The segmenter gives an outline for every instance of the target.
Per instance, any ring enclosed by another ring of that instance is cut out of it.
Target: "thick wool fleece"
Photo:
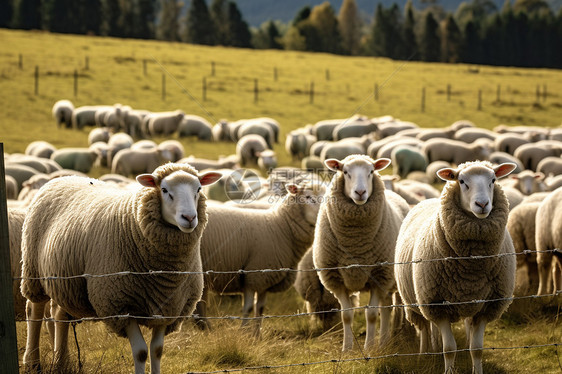
[[[330,191],[325,195],[325,201],[321,206],[318,218],[313,247],[313,255],[314,265],[318,268],[343,267],[354,264],[373,264],[386,261],[393,262],[395,245],[401,223],[408,208],[407,202],[392,191],[386,191],[378,174],[373,177],[373,192],[364,205],[357,205],[344,193],[344,173],[338,173],[334,177]],[[359,291],[365,291],[378,288],[384,292],[390,292],[395,286],[393,266],[377,266],[379,267],[324,270],[320,271],[319,276],[325,287],[333,292],[344,287],[349,294]]]
[[[507,228],[512,238],[514,248],[517,253],[522,253],[526,250],[535,251],[536,249],[535,239],[536,219],[536,214],[541,203],[542,202],[535,202],[531,203],[526,203],[519,205],[512,209],[508,217]],[[536,253],[517,256],[517,267],[521,266],[525,264],[533,263],[536,268]]]
[[[8,213],[9,240],[10,250],[11,273],[13,278],[19,277],[21,273],[21,250],[22,228],[26,213],[24,209],[9,208],[7,213]],[[14,308],[16,320],[23,321],[26,317],[26,300],[22,295],[20,291],[20,282],[16,280],[12,280],[12,288],[14,299]]]
[[[537,251],[544,251],[562,248],[562,187],[552,192],[543,202],[537,211],[536,220],[536,247]],[[537,260],[539,264],[544,264],[548,266],[551,262],[553,256],[553,252],[537,253]],[[560,258],[559,253],[555,254]]]
[[[295,268],[306,251],[312,244],[315,226],[305,219],[305,205],[298,201],[298,196],[287,195],[285,199],[274,208],[265,210],[259,209],[246,209],[217,205],[212,205],[208,207],[209,222],[201,241],[201,254],[204,270],[228,271],[266,269]],[[265,273],[231,274],[211,274],[205,276],[205,287],[219,293],[238,293],[248,289],[257,292],[281,292],[291,287],[297,275],[293,272],[271,272]]]
[[[164,270],[168,271],[201,272],[199,247],[201,235],[206,225],[205,196],[200,196],[197,209],[199,224],[193,232],[188,234],[165,222],[161,215],[161,200],[158,188],[143,188],[135,192],[126,191],[93,179],[74,177],[63,177],[46,184],[35,199],[24,224],[22,250],[22,294],[31,301],[38,302],[52,299],[73,317],[100,317],[127,314],[143,316],[161,315],[169,317],[191,314],[202,293],[203,279],[201,274],[193,275],[125,275],[90,278],[39,280],[28,279],[35,277],[65,277],[86,274],[98,275],[124,271],[141,272]],[[196,171],[187,165],[168,164],[154,170],[159,182],[167,175],[181,170],[196,176]],[[166,334],[172,331],[181,324],[181,319],[139,319],[137,323],[148,326],[167,325]],[[127,319],[104,320],[111,330],[124,338]]]
[[[405,219],[397,242],[395,262],[402,262],[471,256],[495,255],[514,252],[512,241],[506,228],[509,208],[508,202],[498,183],[494,187],[493,209],[486,219],[478,219],[472,213],[466,212],[460,207],[460,188],[458,182],[449,182],[445,187],[440,199],[431,199],[418,204]],[[511,297],[513,293],[515,277],[515,256],[505,256],[480,259],[432,261],[405,265],[395,265],[398,288],[405,304],[422,304],[448,302],[460,302]],[[414,324],[420,317],[420,312],[428,321],[438,321],[444,319],[454,322],[462,318],[472,317],[477,321],[483,319],[490,321],[498,318],[509,306],[510,301],[497,301],[492,302],[442,306],[422,306],[418,309],[410,307],[406,309],[407,319]]]

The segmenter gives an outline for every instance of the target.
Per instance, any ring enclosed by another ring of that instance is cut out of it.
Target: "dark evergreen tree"
[[[306,20],[310,17],[311,11],[311,10],[310,6],[305,6],[299,10],[296,15],[293,21],[293,24],[296,25],[302,21]]]
[[[163,40],[174,41],[180,41],[179,33],[179,29],[178,20],[181,8],[182,3],[178,3],[177,0],[161,0],[161,7],[159,20],[158,27],[158,38]]]
[[[214,34],[214,27],[205,0],[192,0],[191,5],[187,13],[184,39],[189,43],[207,45],[213,45],[215,41]]]
[[[444,62],[455,63],[460,61],[460,52],[462,40],[462,36],[461,32],[452,15],[450,13],[443,22],[441,37],[442,44],[441,45],[441,61]]]
[[[254,48],[263,49],[283,49],[283,46],[280,42],[281,36],[275,22],[271,20],[263,23],[253,36],[252,40],[252,44]]]
[[[228,28],[230,37],[230,41],[229,45],[235,47],[250,48],[251,46],[251,34],[248,25],[244,20],[235,2],[229,0],[228,5]]]
[[[373,55],[378,56],[387,56],[386,35],[388,26],[387,25],[387,20],[384,13],[384,9],[381,3],[378,3],[375,12],[373,28],[371,39],[371,51]]]
[[[408,0],[405,9],[405,17],[402,32],[403,49],[401,58],[408,59],[417,60],[419,59],[418,46],[416,39],[415,30],[415,21],[414,10],[412,0]]]
[[[210,14],[212,22],[214,26],[214,35],[215,43],[219,45],[229,45],[230,41],[229,30],[228,26],[229,22],[228,15],[228,5],[227,0],[213,0],[210,7]]]
[[[318,43],[315,47],[316,52],[317,51],[332,53],[341,53],[341,37],[339,31],[338,21],[334,10],[329,2],[325,2],[316,6],[312,10],[309,19],[305,22],[309,22],[312,27],[316,30],[316,34],[318,37]]]
[[[122,37],[134,37],[135,23],[135,9],[136,5],[135,0],[119,0],[119,5],[120,11],[117,23],[118,23],[118,28]]]
[[[482,48],[480,34],[479,30],[479,26],[472,21],[468,21],[465,27],[462,46],[461,51],[461,61],[468,63],[478,64],[482,63]]]
[[[6,28],[11,26],[13,15],[13,0],[0,0],[0,28]]]
[[[44,28],[52,32],[65,33],[82,33],[81,16],[82,13],[80,3],[72,0],[44,0],[42,10]]]
[[[120,30],[118,22],[120,13],[120,6],[118,1],[112,0],[103,0],[101,4],[101,8],[103,16],[100,27],[101,34],[108,36],[123,36],[122,30]]]
[[[507,64],[506,55],[504,45],[504,34],[503,36],[504,28],[501,16],[497,13],[487,22],[482,42],[483,58],[483,62],[492,65],[503,65]]]
[[[79,27],[81,33],[92,33],[98,35],[100,34],[100,26],[102,17],[101,8],[101,0],[83,0],[79,2],[80,10],[80,16]]]
[[[134,33],[135,37],[143,39],[150,39],[155,37],[154,26],[156,14],[156,7],[155,0],[137,0],[137,5],[135,8],[134,16],[135,20],[134,25]]]
[[[43,24],[42,13],[42,0],[20,0],[14,3],[13,26],[14,28],[30,30],[31,29],[41,29]]]
[[[432,13],[427,11],[423,23],[423,29],[421,37],[420,46],[420,53],[423,61],[431,62],[435,62],[440,60],[441,55],[440,48],[441,43],[440,40],[439,30],[439,26]]]

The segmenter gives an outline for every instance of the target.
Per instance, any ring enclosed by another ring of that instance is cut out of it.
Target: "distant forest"
[[[206,45],[219,45],[245,48],[298,50],[348,55],[379,56],[399,60],[412,60],[434,62],[486,64],[508,66],[562,68],[562,9],[555,14],[544,0],[506,0],[501,10],[490,0],[475,0],[461,3],[454,12],[447,12],[434,0],[424,0],[424,9],[416,9],[410,0],[402,10],[396,3],[388,8],[378,3],[371,23],[363,21],[355,0],[344,0],[338,13],[328,1],[314,7],[306,6],[299,10],[291,22],[267,21],[257,28],[250,28],[234,0],[211,0],[209,6],[205,0],[191,0],[188,7],[176,0],[0,0],[0,28],[39,29],[60,33],[87,34],[127,38],[156,39]]]

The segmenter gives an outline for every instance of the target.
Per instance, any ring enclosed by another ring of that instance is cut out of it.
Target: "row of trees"
[[[311,51],[353,55],[371,55],[391,58],[453,63],[458,62],[515,66],[562,67],[562,9],[556,16],[544,0],[507,0],[500,11],[491,0],[476,0],[461,3],[454,13],[447,13],[433,0],[424,0],[428,5],[422,10],[415,9],[409,0],[403,10],[395,4],[387,8],[378,3],[372,22],[363,22],[355,0],[344,0],[338,14],[328,1],[313,8],[306,6],[299,11],[292,22],[269,21],[251,30],[233,0],[211,0],[209,7],[206,0],[190,0],[186,13],[184,2],[174,0],[0,0],[0,26],[27,29],[43,29],[55,32],[105,35],[109,36],[182,41],[195,44]]]

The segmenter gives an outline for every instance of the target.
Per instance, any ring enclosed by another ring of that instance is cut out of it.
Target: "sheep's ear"
[[[375,160],[373,164],[375,171],[378,171],[383,170],[390,165],[391,161],[390,159],[386,158],[380,158],[376,160]]]
[[[199,176],[199,180],[202,186],[210,185],[216,183],[221,177],[222,179],[223,174],[218,172],[208,172]]]
[[[513,163],[503,163],[493,168],[495,175],[498,179],[504,177],[508,175],[516,169],[517,165]]]
[[[341,171],[343,168],[343,164],[340,160],[334,159],[328,159],[324,161],[325,166],[329,169],[333,171]]]
[[[450,168],[445,168],[437,171],[437,176],[441,179],[445,181],[453,181],[457,179],[458,172],[454,169]]]
[[[391,179],[393,181],[399,181],[401,179],[400,176],[396,175],[393,175]]]
[[[290,193],[290,194],[295,195],[299,192],[300,188],[298,185],[291,183],[289,183],[285,185],[286,190]]]
[[[546,177],[545,176],[542,172],[537,172],[539,173],[535,173],[534,178],[537,179],[542,180]]]
[[[147,187],[155,187],[157,186],[156,182],[156,178],[151,174],[141,174],[136,177],[136,179],[142,186]]]

